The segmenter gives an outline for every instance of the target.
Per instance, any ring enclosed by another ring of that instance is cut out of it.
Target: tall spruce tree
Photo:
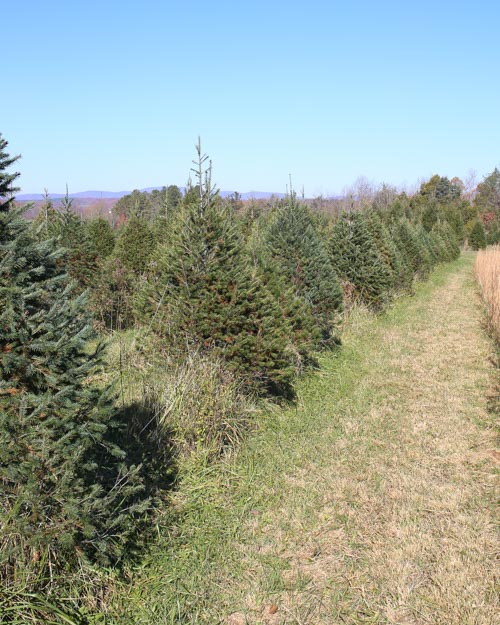
[[[118,444],[123,430],[114,408],[112,389],[96,385],[90,378],[100,363],[102,349],[89,350],[89,342],[94,336],[84,294],[75,297],[74,285],[63,271],[64,251],[55,248],[51,240],[39,242],[34,239],[22,214],[12,203],[13,183],[17,175],[7,174],[4,170],[16,160],[8,157],[5,151],[7,142],[0,137],[0,543],[0,576],[5,589],[28,580],[28,592],[50,584],[52,575],[63,572],[68,576],[85,560],[109,563],[121,557],[149,504],[142,494],[144,489],[139,467],[130,464]]]
[[[293,365],[289,347],[292,341],[291,329],[276,301],[247,263],[242,239],[231,212],[222,206],[211,187],[210,168],[204,170],[206,160],[198,143],[197,186],[192,188],[173,228],[171,241],[158,249],[154,256],[148,280],[139,297],[139,309],[149,320],[150,325],[168,348],[182,355],[192,348],[212,351],[225,360],[229,369],[234,369],[251,388],[290,391],[293,372]]]
[[[325,246],[315,229],[308,207],[298,202],[294,193],[288,196],[285,203],[278,208],[265,236],[265,248],[263,252],[269,261],[286,280],[295,293],[308,305],[319,329],[324,344],[331,342],[334,333],[335,323],[342,308],[342,290],[337,276],[333,268]]]

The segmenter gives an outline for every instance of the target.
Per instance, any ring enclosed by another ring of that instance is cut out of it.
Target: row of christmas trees
[[[76,572],[83,562],[106,564],[119,562],[143,536],[168,475],[167,452],[157,435],[149,437],[150,420],[142,429],[116,401],[112,389],[95,378],[104,365],[101,346],[93,349],[96,318],[105,324],[114,319],[146,330],[154,349],[180,362],[194,352],[216,359],[252,393],[292,396],[295,376],[314,361],[317,351],[339,344],[338,323],[345,303],[358,302],[379,311],[397,294],[411,291],[414,278],[425,278],[435,264],[456,258],[460,251],[452,227],[440,219],[429,229],[401,214],[373,212],[345,214],[332,221],[316,216],[292,193],[271,211],[245,223],[214,191],[198,145],[198,184],[190,190],[174,213],[160,220],[154,233],[139,215],[132,216],[116,238],[105,220],[84,223],[73,213],[69,199],[61,212],[48,211],[30,226],[12,200],[17,174],[7,172],[17,159],[6,154],[7,141],[0,139],[0,480],[3,489],[0,504],[0,574],[5,592],[18,597],[21,589],[50,591],[54,571]]]

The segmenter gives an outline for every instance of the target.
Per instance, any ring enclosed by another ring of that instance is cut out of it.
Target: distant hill
[[[69,197],[74,200],[73,209],[83,217],[95,217],[99,215],[110,219],[113,207],[119,199],[133,191],[126,191],[115,192],[107,191],[91,190],[82,192],[70,193]],[[30,204],[25,213],[25,217],[29,219],[34,219],[45,202],[45,196],[42,194],[25,193],[16,196],[16,202],[21,205],[24,204]],[[267,192],[252,191],[240,194],[241,199],[247,201],[253,199],[257,200],[270,198],[271,196],[282,198],[285,194]],[[65,194],[59,193],[50,193],[49,198],[57,209],[60,200],[65,197]],[[159,190],[164,187],[147,187],[139,190],[142,192],[150,192],[156,189]],[[221,197],[227,197],[235,193],[231,191],[220,191]],[[181,192],[185,191],[185,187],[180,187]]]
[[[92,200],[97,201],[103,199],[113,199],[117,200],[131,193],[133,191],[120,191],[116,192],[110,191],[89,190],[75,193],[70,193],[68,197],[79,200]],[[251,191],[239,194],[243,200],[256,199],[267,199],[273,196],[282,198],[285,194],[282,193],[255,191]],[[44,194],[28,193],[16,195],[16,200],[19,202],[43,201],[45,198]],[[62,193],[50,193],[49,197],[52,201],[61,199],[66,195]],[[164,187],[147,187],[139,190],[142,192],[149,192],[162,189]],[[232,195],[235,191],[220,191],[220,196],[225,197]],[[180,187],[181,192],[184,192],[184,187]]]

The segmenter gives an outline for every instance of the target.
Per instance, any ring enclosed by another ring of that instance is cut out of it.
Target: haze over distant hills
[[[70,198],[79,199],[92,199],[96,200],[103,199],[119,199],[133,192],[131,191],[117,191],[119,192],[107,191],[92,190],[68,194]],[[285,194],[272,192],[250,191],[240,194],[242,200],[255,199],[266,199],[272,196],[279,197],[284,197]],[[27,201],[43,201],[45,198],[44,194],[28,193],[16,195],[16,200],[22,202]],[[62,193],[49,193],[49,198],[55,200],[63,198],[66,194]],[[150,192],[154,190],[160,190],[164,187],[147,187],[139,190],[142,192]],[[232,195],[235,191],[220,191],[220,196],[225,197]],[[186,189],[180,186],[181,193]]]

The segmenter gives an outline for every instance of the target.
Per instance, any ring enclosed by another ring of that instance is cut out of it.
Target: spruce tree
[[[283,205],[279,207],[265,236],[263,253],[268,260],[285,279],[297,296],[301,297],[310,308],[322,337],[322,341],[326,344],[331,341],[335,324],[342,307],[342,290],[338,279],[334,271],[325,246],[315,229],[310,211],[306,206],[297,202],[296,196],[292,193]]]
[[[205,160],[198,145],[198,168],[196,172],[199,184],[191,190],[172,230],[172,240],[159,248],[154,255],[148,280],[138,298],[138,307],[167,349],[182,355],[193,348],[211,351],[226,361],[228,368],[235,370],[249,387],[290,392],[294,365],[288,348],[292,342],[291,329],[275,299],[248,265],[241,236],[238,231],[232,214],[221,205],[211,187],[210,169],[203,171]]]
[[[55,248],[52,240],[39,242],[34,239],[20,210],[15,208],[10,197],[15,190],[12,185],[16,177],[5,173],[5,167],[15,162],[5,154],[6,142],[0,138],[0,532],[0,576],[5,589],[28,581],[28,591],[35,590],[29,584],[50,585],[52,575],[64,572],[69,575],[85,560],[108,563],[118,560],[137,529],[148,502],[141,494],[144,490],[139,467],[130,464],[118,444],[123,430],[114,407],[112,390],[90,381],[101,361],[102,349],[89,350],[89,342],[94,336],[84,294],[75,297],[75,287],[64,271],[64,251]]]
[[[379,252],[364,215],[360,213],[355,213],[340,217],[333,226],[329,242],[329,251],[333,267],[342,280],[350,283],[354,289],[354,296],[358,298],[364,303],[374,308],[381,308],[390,298],[391,274]]]

